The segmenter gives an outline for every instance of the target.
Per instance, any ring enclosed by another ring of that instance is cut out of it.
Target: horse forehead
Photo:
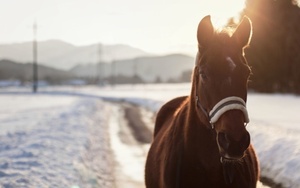
[[[229,69],[232,73],[236,67],[236,64],[229,55],[228,57],[227,55],[226,60],[228,64],[229,68]]]
[[[208,49],[204,50],[201,52],[198,51],[196,58],[196,64],[199,63],[200,67],[202,63],[202,65],[209,66],[212,71],[215,70],[219,73],[219,70],[224,73],[225,72],[233,72],[238,65],[242,62],[238,61],[241,59],[236,56],[238,56],[237,51],[234,47],[235,46],[231,46],[231,43],[225,40],[225,41],[220,42],[212,44]]]
[[[226,54],[221,54],[215,58],[212,59],[211,66],[212,66],[211,69],[214,70],[219,70],[216,72],[220,72],[227,73],[229,75],[236,69],[237,65],[240,62],[236,62],[236,58],[234,58],[230,55]]]

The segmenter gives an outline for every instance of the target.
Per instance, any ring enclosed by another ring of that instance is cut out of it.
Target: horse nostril
[[[250,143],[250,133],[249,135],[248,131],[242,139],[240,143],[241,143],[241,147],[245,150],[249,147]]]
[[[218,141],[219,147],[222,148],[223,152],[225,152],[230,156],[235,156],[239,157],[243,155],[244,151],[249,147],[250,143],[250,134],[247,132],[237,141],[233,139],[234,138],[224,132],[219,132],[218,135],[217,139]]]
[[[227,136],[224,132],[220,132],[219,134],[218,132],[218,140],[219,146],[225,150],[228,150],[230,143],[230,141]]]

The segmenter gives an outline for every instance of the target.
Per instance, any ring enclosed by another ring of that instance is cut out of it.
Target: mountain
[[[10,60],[7,60],[3,59],[5,60],[0,60],[0,80],[18,80],[22,82],[25,82],[32,81],[33,69],[33,67],[32,63],[26,63],[26,64],[14,62]],[[38,68],[38,76],[39,80],[44,80],[49,82],[50,83],[60,83],[67,80],[74,78],[75,78],[74,74],[70,73],[70,72],[48,67],[43,65],[39,65]]]
[[[108,78],[112,76],[117,77],[132,77],[137,76],[146,82],[154,82],[158,80],[165,82],[172,80],[176,80],[181,77],[184,72],[193,70],[194,64],[194,58],[185,55],[179,54],[171,54],[173,55],[150,57],[142,57],[124,60],[116,61],[112,63],[105,63],[93,64],[79,65],[69,70],[76,75],[82,77],[98,77],[102,79]]]
[[[38,63],[44,65],[60,69],[67,70],[73,67],[78,64],[84,64],[100,62],[109,62],[113,60],[117,60],[134,58],[142,56],[146,56],[151,55],[141,50],[125,45],[111,45],[95,44],[83,46],[77,46],[58,40],[50,40],[46,41],[38,42]],[[23,42],[25,43],[7,44],[0,44],[0,59],[9,59],[13,61],[22,62],[33,62],[32,42]]]

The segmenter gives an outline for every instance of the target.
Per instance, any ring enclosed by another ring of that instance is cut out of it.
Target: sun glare
[[[215,2],[213,4],[209,3],[210,5],[208,6],[210,10],[209,11],[211,12],[212,20],[214,27],[218,29],[224,27],[228,22],[230,18],[233,18],[236,22],[239,17],[242,10],[244,9],[245,5],[245,1],[243,0],[233,0],[221,1],[215,0],[211,2]]]

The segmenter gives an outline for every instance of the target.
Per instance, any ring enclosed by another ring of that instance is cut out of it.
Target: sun
[[[234,18],[235,21],[239,21],[236,19],[238,19],[241,13],[245,6],[245,1],[243,0],[212,0],[207,7],[209,8],[210,14],[212,17],[212,21],[215,28],[221,28],[225,26],[230,18]]]

